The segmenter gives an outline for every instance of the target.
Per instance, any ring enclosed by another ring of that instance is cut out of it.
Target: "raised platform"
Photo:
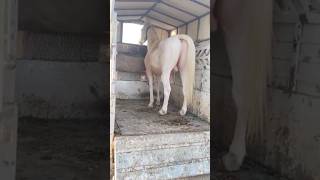
[[[210,127],[207,122],[197,117],[190,114],[182,118],[178,113],[178,109],[169,105],[167,116],[161,116],[157,114],[159,107],[151,108],[147,107],[148,102],[143,100],[116,100],[116,126],[115,149],[115,175],[116,179],[170,179],[210,174]]]

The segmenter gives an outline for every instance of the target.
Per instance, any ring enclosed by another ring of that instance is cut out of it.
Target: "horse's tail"
[[[194,82],[195,72],[195,46],[193,40],[189,36],[181,34],[177,35],[180,40],[185,40],[187,43],[188,48],[187,49],[187,56],[185,60],[184,69],[186,72],[187,73],[183,73],[188,77],[184,78],[186,82],[183,82],[184,85],[185,83],[185,86],[183,86],[184,91],[186,92],[186,96],[187,102],[189,105],[192,101],[193,93]]]

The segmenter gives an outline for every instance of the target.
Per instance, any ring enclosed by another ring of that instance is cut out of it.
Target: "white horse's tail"
[[[194,82],[195,72],[195,46],[193,40],[188,35],[180,34],[178,35],[177,35],[180,40],[185,40],[187,43],[188,48],[187,49],[187,55],[185,60],[186,60],[185,64],[183,68],[186,72],[187,73],[183,73],[187,76],[185,79],[186,82],[184,82],[185,86],[183,87],[186,93],[187,104],[188,103],[189,105],[192,101],[193,93]]]

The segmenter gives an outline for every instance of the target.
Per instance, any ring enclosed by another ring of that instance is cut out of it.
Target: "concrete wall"
[[[75,1],[71,0],[58,1],[54,0],[27,0],[29,1],[20,0],[18,4],[19,6],[19,30],[27,31],[42,32],[60,32],[79,33],[102,34],[109,30],[109,25],[108,18],[106,18],[108,11],[109,11],[108,6],[109,1],[101,0],[79,0]]]
[[[308,14],[310,18],[308,23],[303,26],[303,28],[300,51],[295,51],[294,38],[294,33],[296,29],[296,24],[299,18],[292,13],[283,13],[279,12],[274,14],[273,66],[273,78],[269,90],[269,116],[265,124],[265,142],[263,146],[251,145],[248,152],[251,157],[293,179],[301,180],[299,179],[318,180],[320,177],[320,144],[319,135],[320,124],[319,120],[320,116],[320,95],[319,86],[320,82],[319,59],[320,40],[318,34],[320,33],[319,14]],[[232,78],[230,72],[230,67],[226,53],[223,44],[222,34],[218,32],[214,35],[213,40],[215,52],[213,55],[214,62],[212,79],[214,82],[213,93],[213,108],[215,133],[217,134],[219,142],[227,146],[232,138],[235,119],[235,108],[231,93]],[[292,80],[291,71],[295,64],[295,52],[300,52],[298,55],[297,88],[290,93],[288,86]]]
[[[86,118],[103,117],[106,112],[106,82],[107,84],[106,73],[107,66],[103,63],[94,62],[86,63],[64,62],[34,61],[26,60],[19,60],[17,63],[17,77],[16,82],[17,86],[17,90],[16,90],[19,108],[19,116],[31,116],[43,118]]]
[[[14,180],[16,172],[16,158],[17,136],[17,120],[18,122],[17,113],[17,107],[16,100],[14,95],[15,87],[15,76],[16,68],[15,64],[16,60],[16,55],[15,51],[17,26],[17,1],[0,0],[0,58],[0,174],[1,180]]]
[[[102,36],[82,35],[73,34],[67,33],[39,33],[23,31],[19,31],[19,40],[18,59],[41,60],[51,61],[55,61],[74,62],[72,61],[81,62],[95,62],[99,60],[100,54],[99,55],[101,45],[106,38]]]
[[[100,53],[101,47],[106,47],[101,45],[101,37],[73,35],[71,34],[54,34],[22,32],[20,35],[20,41],[19,58],[17,62],[16,81],[17,88],[16,93],[19,109],[19,116],[33,116],[43,118],[82,118],[105,117],[107,109],[106,89],[107,77],[107,70],[108,66],[105,62],[106,57]]]
[[[145,46],[136,45],[130,44],[118,43],[117,46],[116,69],[116,79],[115,83],[116,87],[116,97],[120,99],[142,99],[149,98],[149,88],[146,77],[145,72],[144,58],[147,50]]]

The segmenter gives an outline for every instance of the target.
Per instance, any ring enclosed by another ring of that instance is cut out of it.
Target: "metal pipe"
[[[207,5],[201,2],[195,0],[191,0],[191,2],[193,2],[202,6],[210,9],[210,6]]]
[[[199,38],[199,34],[200,24],[200,19],[198,19],[197,28],[197,39],[196,40],[200,39]]]
[[[159,11],[154,9],[151,10],[154,11],[158,13],[171,18],[183,23],[184,23],[186,22],[182,20],[172,16]]]
[[[208,12],[200,16],[198,16],[198,17],[187,22],[185,23],[188,24],[192,22],[205,16],[211,13],[209,12]],[[181,27],[185,24],[183,24],[177,27]]]
[[[156,18],[152,17],[148,15],[147,16],[148,18],[153,19],[160,22],[173,27],[176,28],[176,26],[172,24],[165,22]]]
[[[161,1],[158,0],[154,2],[154,3],[147,11],[143,16],[141,16],[140,20],[141,20],[146,16],[147,16],[150,11]]]
[[[180,8],[174,6],[162,1],[163,0],[160,0],[160,3],[165,4],[165,5],[173,8],[180,11],[190,15],[194,17],[196,17],[198,16],[187,11]]]

